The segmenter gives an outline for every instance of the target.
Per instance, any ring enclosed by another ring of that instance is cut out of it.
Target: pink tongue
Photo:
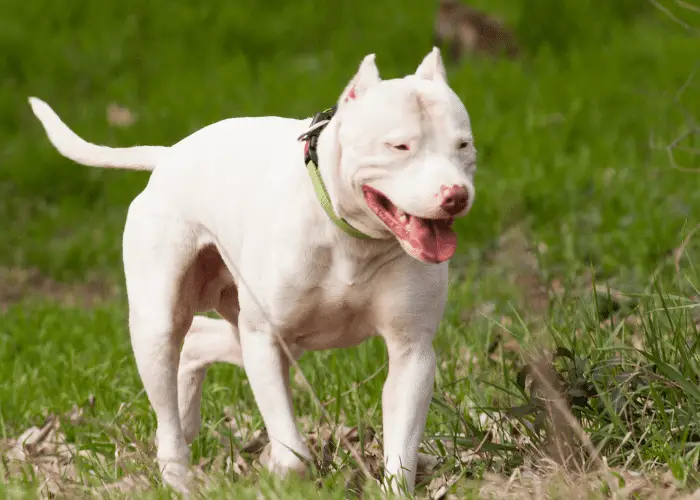
[[[420,255],[425,260],[435,262],[443,262],[451,258],[456,249],[457,243],[457,236],[449,226],[446,221],[431,221],[417,217],[411,217],[406,227],[408,234],[407,240],[410,244]]]

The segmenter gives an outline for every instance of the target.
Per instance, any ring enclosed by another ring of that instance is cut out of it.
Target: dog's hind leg
[[[218,319],[201,316],[195,316],[192,325],[187,333],[181,353],[180,365],[178,373],[178,388],[179,412],[186,441],[189,445],[194,440],[201,427],[201,407],[202,386],[209,366],[216,362],[224,362],[243,367],[238,328],[225,319]]]
[[[177,375],[180,356],[180,345],[192,322],[194,306],[191,265],[198,251],[195,231],[184,222],[165,216],[152,215],[142,192],[131,204],[126,222],[123,241],[123,256],[129,307],[129,323],[132,346],[138,370],[149,400],[156,414],[157,426],[156,432],[157,458],[163,481],[180,492],[187,493],[190,485],[189,452],[181,424],[178,408],[178,396]]]
[[[191,444],[201,428],[201,406],[202,388],[209,366],[215,363],[221,362],[243,367],[243,361],[240,342],[240,336],[237,326],[224,319],[219,319],[196,315],[185,339],[181,353],[178,377],[178,392],[180,415],[183,429],[187,443]],[[293,356],[297,359],[303,351],[290,345]]]

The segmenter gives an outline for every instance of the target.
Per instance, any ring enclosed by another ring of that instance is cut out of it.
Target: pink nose
[[[455,215],[464,210],[467,206],[469,199],[469,194],[467,190],[464,186],[454,185],[452,186],[442,186],[440,190],[440,199],[441,197],[440,207],[446,212],[451,215]]]

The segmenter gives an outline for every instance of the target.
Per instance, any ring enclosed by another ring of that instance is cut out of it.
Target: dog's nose
[[[469,200],[469,193],[465,186],[454,185],[452,186],[442,186],[440,191],[441,197],[440,207],[446,212],[451,215],[455,215],[465,209]]]

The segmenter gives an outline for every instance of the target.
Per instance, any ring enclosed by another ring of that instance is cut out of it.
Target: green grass
[[[475,496],[491,475],[506,476],[544,451],[543,437],[527,429],[535,415],[502,420],[506,410],[538,401],[515,382],[526,361],[511,346],[565,347],[590,364],[566,368],[566,359],[556,360],[569,390],[587,387],[590,406],[573,410],[587,434],[611,467],[653,475],[669,470],[680,488],[698,488],[700,385],[698,236],[676,251],[700,220],[700,176],[672,168],[665,147],[699,125],[700,78],[690,79],[698,63],[700,15],[669,0],[662,2],[694,30],[685,28],[649,4],[596,0],[573,2],[476,1],[516,26],[525,56],[516,62],[472,58],[449,70],[449,79],[471,113],[479,160],[476,207],[460,225],[460,254],[454,259],[449,305],[436,342],[439,360],[435,399],[429,418],[424,451],[441,458],[434,476],[460,477],[451,490],[461,497]],[[155,421],[140,383],[129,346],[121,264],[121,231],[129,201],[145,186],[148,174],[90,169],[63,160],[48,142],[25,101],[28,94],[44,98],[81,136],[113,145],[170,144],[208,123],[230,116],[271,114],[304,117],[333,103],[364,55],[374,51],[383,78],[411,73],[430,48],[433,2],[411,5],[393,0],[341,2],[123,2],[80,2],[4,2],[0,30],[0,269],[35,269],[47,279],[65,283],[66,294],[87,279],[115,285],[118,293],[90,308],[70,307],[34,292],[38,287],[27,285],[26,300],[6,304],[0,323],[0,438],[13,438],[51,414],[66,414],[75,404],[85,407],[85,421],[75,426],[64,420],[63,432],[76,447],[106,456],[102,467],[93,458],[79,461],[77,469],[86,483],[112,482],[131,470],[146,474],[155,488],[145,498],[169,497],[153,473],[151,459],[134,453],[115,465],[115,451],[135,441],[150,453]],[[380,392],[386,371],[384,344],[374,339],[358,348],[305,355],[300,363],[315,392],[334,421],[381,430]],[[216,365],[207,377],[203,401],[204,429],[192,448],[195,463],[223,452],[215,433],[226,432],[225,409],[247,417],[242,440],[263,426],[241,369]],[[254,498],[258,488],[269,498],[346,498],[346,479],[356,467],[349,462],[310,481],[280,482],[264,474],[239,477],[216,465],[204,466],[215,478],[210,497]],[[295,408],[309,433],[321,427],[322,415],[310,394],[295,381]],[[132,128],[111,128],[104,115],[110,101],[125,106],[138,116]],[[7,498],[33,495],[41,481],[14,475],[0,491]],[[700,168],[698,135],[682,141],[675,159],[686,168]],[[534,306],[535,284],[550,288],[547,307]],[[590,480],[588,485],[604,497],[613,485]],[[496,419],[488,440],[482,414]],[[521,246],[500,239],[509,227]],[[529,261],[522,245],[537,249]],[[463,464],[465,452],[480,451]]]

